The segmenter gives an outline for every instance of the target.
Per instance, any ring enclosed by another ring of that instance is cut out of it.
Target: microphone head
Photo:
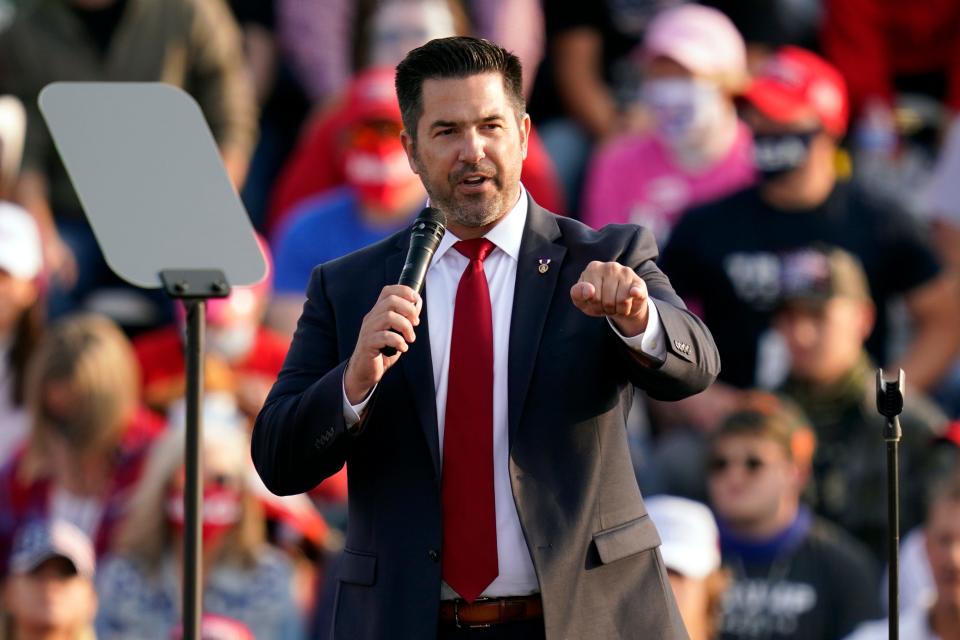
[[[430,207],[425,207],[421,212],[411,226],[408,253],[400,275],[399,284],[407,286],[419,292],[422,286],[429,264],[445,233],[445,217],[440,210]]]
[[[904,373],[902,369],[900,370],[897,378],[893,380],[887,380],[882,369],[878,369],[876,377],[876,401],[878,412],[885,417],[891,418],[901,413],[904,405]]]
[[[427,247],[431,254],[436,249],[445,233],[445,215],[439,210],[432,207],[425,207],[411,225],[410,247],[419,246]]]
[[[418,215],[414,223],[415,227],[419,222],[425,222],[440,226],[445,229],[445,215],[440,210],[433,207],[425,207]]]

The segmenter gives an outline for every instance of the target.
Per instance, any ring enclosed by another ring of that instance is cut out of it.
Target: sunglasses
[[[748,474],[753,475],[762,470],[768,464],[762,459],[752,455],[741,459],[718,456],[712,456],[708,461],[708,470],[711,475],[718,475],[724,473],[732,466],[739,464],[744,467]]]
[[[349,132],[349,146],[357,148],[372,147],[384,140],[399,141],[400,134],[403,128],[402,123],[389,121],[372,121],[370,122],[362,122],[353,126]]]

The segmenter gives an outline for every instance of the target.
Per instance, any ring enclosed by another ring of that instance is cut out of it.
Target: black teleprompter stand
[[[899,476],[898,447],[902,434],[899,416],[903,409],[904,387],[905,376],[902,368],[895,380],[886,380],[882,369],[877,369],[877,379],[876,399],[878,412],[887,419],[883,433],[887,451],[887,485],[889,574],[888,579],[888,619],[889,627],[888,636],[890,640],[899,640]]]
[[[184,356],[186,365],[186,424],[185,459],[186,485],[184,494],[185,510],[182,609],[183,640],[200,640],[200,620],[202,609],[201,564],[200,560],[202,552],[201,515],[203,499],[201,476],[202,408],[204,378],[203,359],[205,332],[206,303],[208,299],[228,297],[230,288],[223,272],[218,270],[162,270],[159,275],[165,291],[172,299],[183,301],[186,313],[186,347]]]

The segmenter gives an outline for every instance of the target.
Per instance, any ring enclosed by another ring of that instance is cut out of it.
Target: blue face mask
[[[807,162],[812,141],[817,131],[780,134],[754,134],[754,164],[763,181],[772,180],[802,166]]]

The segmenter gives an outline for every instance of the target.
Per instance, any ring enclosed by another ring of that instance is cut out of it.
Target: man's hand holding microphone
[[[445,232],[445,217],[438,209],[427,207],[422,210],[411,227],[410,245],[398,284],[384,287],[375,305],[363,319],[357,343],[344,375],[344,389],[348,400],[353,406],[361,403],[382,378],[386,371],[396,363],[401,353],[407,352],[416,337],[414,327],[418,326],[422,303],[420,292],[431,260]]]
[[[401,353],[405,353],[416,338],[414,327],[419,324],[419,315],[422,308],[422,297],[409,286],[398,284],[384,287],[375,305],[363,319],[357,343],[346,370],[344,378],[344,386],[347,398],[351,404],[356,405],[363,401],[382,378],[386,371],[398,361]],[[394,350],[392,355],[387,355],[382,352],[388,348]]]

